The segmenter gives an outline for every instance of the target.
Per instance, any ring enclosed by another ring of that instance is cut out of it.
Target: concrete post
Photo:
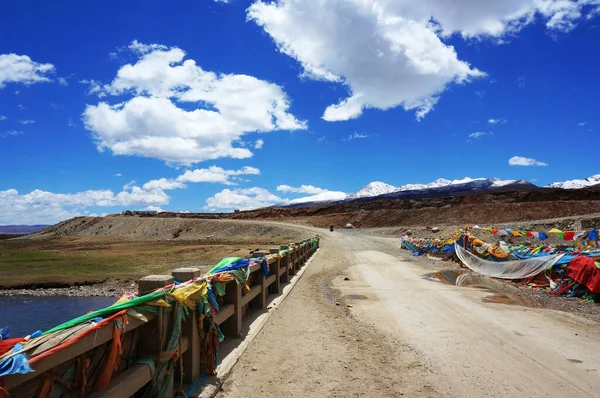
[[[193,268],[178,268],[173,270],[172,275],[175,280],[179,282],[184,282],[200,277],[201,273],[200,269],[192,267]]]
[[[254,308],[261,309],[266,308],[266,301],[267,289],[265,277],[262,271],[262,265],[261,270],[254,272],[253,276],[253,280],[256,284],[261,286],[261,291],[259,295],[251,301],[253,302]],[[262,251],[258,252],[258,251],[253,254],[254,258],[266,257],[267,253]]]
[[[190,311],[189,315],[182,324],[182,336],[187,337],[188,341],[188,350],[183,355],[183,381],[189,384],[193,383],[200,375],[200,365],[201,361],[200,350],[200,339],[197,321],[197,316],[196,311]],[[200,269],[196,268],[179,268],[172,271],[173,278],[179,282],[185,282],[200,276]]]
[[[138,281],[138,291],[139,295],[144,295],[152,292],[159,289],[167,286],[174,283],[174,278],[170,275],[150,275],[140,278]]]
[[[234,314],[225,321],[221,326],[222,333],[233,335],[240,337],[242,330],[242,313],[241,300],[242,296],[241,291],[241,285],[232,280],[225,285],[226,290],[225,301],[233,305],[234,309]]]

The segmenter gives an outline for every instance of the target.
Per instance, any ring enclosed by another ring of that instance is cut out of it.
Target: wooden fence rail
[[[253,258],[265,257],[270,272],[265,276],[260,264],[256,263],[250,266],[249,291],[234,281],[225,283],[225,294],[215,321],[227,338],[236,338],[241,336],[245,317],[248,309],[265,310],[270,296],[282,294],[283,288],[308,260],[317,249],[319,241],[317,237],[314,247],[309,239],[269,250],[270,252],[254,252]],[[109,386],[101,391],[92,393],[86,389],[83,393],[67,392],[64,397],[131,397],[150,382],[152,378],[150,368],[146,365],[136,364],[136,359],[148,355],[158,356],[160,351],[159,329],[165,330],[166,325],[160,325],[159,318],[168,320],[168,314],[163,317],[145,314],[147,321],[128,315],[125,333],[121,337],[124,357],[117,373],[113,376]],[[11,398],[26,398],[39,396],[41,386],[49,377],[56,381],[66,369],[86,353],[93,357],[92,351],[103,345],[108,348],[114,335],[112,322],[85,336],[75,343],[32,364],[34,372],[20,375],[9,375],[4,378],[4,389],[9,393]],[[197,316],[195,311],[191,311],[183,323],[179,351],[181,353],[183,370],[172,375],[174,388],[178,387],[180,378],[188,386],[201,376],[201,350]],[[137,282],[140,295],[171,285],[175,282],[184,282],[200,276],[200,268],[180,268],[172,271],[172,275],[153,275],[142,278]],[[103,359],[97,359],[98,365]],[[92,358],[92,366],[96,358]]]

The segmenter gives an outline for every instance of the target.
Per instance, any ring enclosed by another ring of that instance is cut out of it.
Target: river
[[[66,321],[87,313],[111,305],[118,299],[114,297],[84,297],[50,296],[43,297],[33,296],[0,296],[0,328],[9,327],[11,330],[10,337],[25,336],[37,330],[45,331]]]

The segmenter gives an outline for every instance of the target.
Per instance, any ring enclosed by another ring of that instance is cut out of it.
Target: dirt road
[[[424,279],[423,274],[437,270],[398,255],[399,245],[396,239],[366,236],[353,231],[337,231],[333,233],[321,231],[324,237],[320,251],[294,289],[246,351],[218,397],[350,397],[354,396],[385,397],[407,396],[422,397],[450,396],[459,397],[578,397],[599,396],[600,388],[599,324],[563,312],[489,302],[490,291],[445,285]],[[328,285],[335,287],[342,296],[339,300],[331,296]]]

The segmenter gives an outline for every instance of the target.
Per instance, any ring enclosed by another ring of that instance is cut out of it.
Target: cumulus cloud
[[[586,122],[581,122],[577,123],[578,127],[583,127],[588,123]],[[0,120],[2,120],[2,118],[0,115]]]
[[[6,116],[2,115],[0,115],[0,121],[6,120],[8,118]]]
[[[496,124],[506,124],[507,122],[508,121],[504,118],[500,118],[496,119],[492,118],[488,120],[488,123],[493,125]]]
[[[538,161],[532,158],[528,158],[519,156],[514,156],[510,158],[508,162],[510,166],[548,166],[548,164],[544,162]]]
[[[348,196],[346,193],[338,191],[327,191],[318,194],[299,198],[287,201],[287,203],[292,204],[328,201],[337,201],[346,199]]]
[[[146,191],[139,187],[133,186],[116,194],[110,190],[91,190],[75,193],[55,193],[37,189],[27,194],[21,194],[15,189],[0,191],[0,224],[24,224],[53,223],[82,214],[83,209],[91,207],[133,206],[137,205],[144,206],[157,206],[169,203],[169,196],[160,190]]]
[[[19,120],[19,123],[25,125],[31,124],[35,123],[35,120]]]
[[[484,73],[459,60],[453,47],[444,44],[433,29],[425,23],[409,18],[391,1],[331,0],[326,2],[319,1],[281,0],[270,4],[258,0],[248,10],[248,18],[262,27],[275,41],[280,51],[299,61],[304,70],[303,77],[343,84],[348,88],[349,95],[338,103],[330,105],[324,112],[323,118],[331,122],[358,118],[366,108],[388,109],[402,105],[406,110],[415,110],[419,119],[434,108],[440,94],[452,83],[463,83],[472,78],[484,76]]]
[[[257,139],[254,145],[255,150],[256,149],[261,149],[263,147],[264,143],[265,142],[261,139]]]
[[[120,173],[116,173],[115,175],[116,177],[120,177],[123,175]]]
[[[67,127],[76,127],[75,123],[73,122],[71,118],[69,118],[68,121],[67,125],[69,126]]]
[[[115,96],[134,95],[131,99],[112,104],[105,102],[87,106],[82,118],[87,129],[93,132],[99,150],[109,149],[116,155],[136,155],[161,159],[169,162],[188,165],[212,159],[229,157],[241,159],[251,157],[252,153],[249,149],[234,146],[245,133],[305,129],[307,123],[299,120],[289,112],[290,101],[280,86],[247,75],[221,74],[204,70],[191,59],[186,59],[185,51],[176,47],[169,48],[159,44],[144,44],[134,41],[129,48],[140,58],[135,64],[128,64],[120,68],[113,82],[101,86],[94,80],[90,93]]]
[[[21,83],[27,85],[43,82],[47,82],[51,81],[50,76],[55,70],[54,64],[46,63],[40,63],[33,61],[28,55],[6,54],[0,54],[0,89],[4,88],[7,83]]]
[[[211,166],[211,167],[204,169],[187,170],[185,173],[176,178],[178,182],[190,182],[197,183],[201,182],[220,183],[228,185],[236,185],[229,178],[233,176],[248,175],[260,175],[260,170],[256,168],[248,166],[245,166],[238,170],[226,170],[217,166]]]
[[[283,198],[276,195],[263,188],[256,187],[244,189],[226,189],[207,199],[205,209],[216,210],[248,210],[278,205],[285,205],[314,202],[323,201],[334,201],[346,199],[348,195],[344,192],[330,191],[309,185],[303,185],[300,187],[293,187],[286,185],[278,185],[277,191],[288,193],[303,193],[312,195],[293,199]]]
[[[206,208],[209,209],[233,210],[237,209],[242,210],[248,210],[270,206],[282,202],[281,198],[271,193],[267,189],[256,187],[243,189],[225,189],[206,200]]]
[[[263,28],[272,38],[281,52],[297,60],[303,68],[302,77],[342,84],[348,89],[348,96],[324,109],[323,119],[330,121],[350,120],[359,117],[365,109],[375,108],[384,110],[400,106],[407,110],[415,110],[417,118],[422,118],[433,109],[442,94],[450,85],[464,83],[476,78],[485,76],[485,73],[460,60],[454,48],[440,40],[456,34],[466,38],[492,37],[499,39],[508,34],[515,34],[524,26],[532,22],[538,17],[544,19],[548,28],[553,31],[569,31],[583,18],[598,10],[600,3],[596,0],[584,0],[576,2],[568,0],[457,0],[370,0],[277,0],[270,2],[258,0],[249,7],[246,17]],[[525,85],[522,78],[517,84]]]
[[[182,183],[177,181],[171,180],[165,178],[161,178],[157,180],[153,180],[149,181],[141,187],[145,190],[170,190],[182,188],[187,187]]]
[[[327,191],[328,190],[320,188],[310,185],[302,185],[299,187],[295,187],[287,185],[279,185],[276,189],[277,191],[287,193],[294,193],[315,194],[319,194]]]

